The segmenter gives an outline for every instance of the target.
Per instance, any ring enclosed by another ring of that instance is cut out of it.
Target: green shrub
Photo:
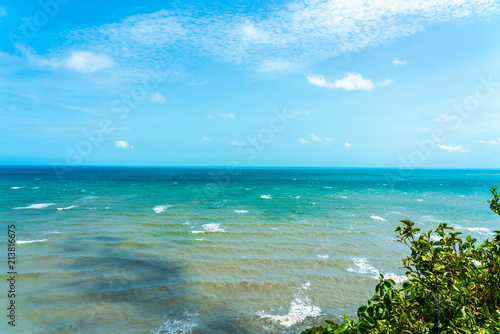
[[[488,239],[476,247],[476,240],[468,235],[463,241],[460,237],[461,233],[442,223],[437,226],[434,232],[439,237],[439,241],[433,241],[431,237],[432,231],[421,233],[411,220],[403,220],[397,228],[398,240],[409,247],[411,254],[400,262],[409,280],[403,283],[402,288],[395,288],[395,282],[380,275],[380,279],[375,289],[376,294],[357,310],[358,321],[351,320],[344,314],[343,318],[346,322],[339,325],[327,320],[328,326],[321,332],[317,327],[302,332],[301,334],[320,333],[405,333],[409,334],[420,333],[500,333],[500,231],[496,231],[493,240]],[[493,211],[500,215],[500,200],[496,186],[492,189],[493,199],[488,201]]]

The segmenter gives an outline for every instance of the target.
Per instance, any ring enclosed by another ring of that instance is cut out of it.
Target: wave
[[[197,318],[199,314],[185,310],[182,314],[174,319],[168,319],[172,315],[165,315],[164,319],[167,319],[159,328],[152,331],[153,334],[188,334],[192,333],[194,329],[198,326],[198,322]]]
[[[372,278],[379,279],[380,271],[371,265],[366,258],[362,257],[352,257],[353,264],[357,267],[355,268],[349,267],[346,271],[362,274],[373,274]],[[384,273],[384,278],[393,280],[397,283],[403,283],[409,279],[405,276],[399,276],[393,273]]]
[[[265,199],[271,199],[272,198],[271,195],[261,195],[260,198]]]
[[[233,212],[238,213],[246,213],[249,211],[247,210],[236,210]]]
[[[205,231],[189,231],[194,234],[201,233],[205,233]]]
[[[13,209],[43,209],[53,205],[55,205],[55,203],[43,203],[39,204],[33,204],[26,207],[17,207]]]
[[[16,189],[21,189],[24,187],[12,187],[9,189],[18,190]]]
[[[317,306],[311,305],[311,301],[308,297],[304,295],[303,291],[310,289],[310,282],[308,282],[299,287],[298,292],[294,294],[294,298],[289,307],[287,314],[281,315],[276,315],[268,314],[263,310],[256,313],[261,317],[265,319],[269,319],[283,326],[288,327],[292,326],[298,323],[304,321],[308,317],[316,317],[321,315],[321,309]],[[284,313],[282,308],[282,313]]]
[[[57,208],[57,210],[62,211],[60,210],[65,210],[75,208],[79,206],[73,205],[70,206],[62,208]]]
[[[328,254],[318,254],[317,257],[322,259],[326,259],[330,257],[329,256]]]
[[[208,223],[210,224],[206,224],[202,225],[205,230],[205,231],[210,232],[227,232],[222,228],[220,228],[220,223]]]
[[[153,208],[154,212],[158,214],[159,213],[163,212],[170,207],[172,206],[170,205],[158,205]]]
[[[32,240],[22,241],[20,240],[16,241],[16,244],[23,244],[30,243],[43,242],[49,240],[47,239],[38,239],[36,240]]]
[[[467,230],[472,232],[476,232],[480,234],[485,235],[492,234],[489,228],[475,227],[464,227],[457,225],[455,225],[455,228],[458,229],[463,230]]]
[[[375,220],[384,221],[385,221],[387,220],[379,216],[372,215],[372,216],[369,217],[373,219]]]

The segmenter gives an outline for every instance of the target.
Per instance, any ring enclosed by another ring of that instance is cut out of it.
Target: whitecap
[[[271,195],[261,195],[260,198],[265,199],[271,199]]]
[[[30,243],[43,242],[49,240],[47,239],[38,239],[34,240],[22,241],[20,240],[16,241],[16,244],[23,244]]]
[[[369,217],[373,219],[375,220],[384,221],[385,221],[387,220],[379,216],[372,215],[372,216]]]
[[[227,232],[222,228],[220,227],[220,223],[208,223],[210,224],[206,224],[202,225],[205,230],[205,231],[210,232]]]
[[[194,239],[197,241],[202,241],[206,239],[201,238],[203,239]]]
[[[330,257],[329,256],[328,254],[318,254],[317,257],[322,259],[326,259]]]
[[[353,272],[354,272],[362,274],[373,273],[377,275],[378,277],[379,272],[376,268],[371,265],[366,258],[362,257],[354,257],[353,259],[352,257],[353,264],[357,267],[355,268],[349,267],[346,271]]]
[[[476,227],[466,227],[458,226],[457,224],[456,229],[465,230],[467,230],[472,232],[476,232],[483,235],[492,234],[488,228]]]
[[[158,205],[153,208],[154,212],[158,214],[159,213],[163,212],[170,207],[172,206],[170,205]]]
[[[261,317],[265,319],[269,319],[283,326],[288,327],[292,326],[298,323],[304,321],[308,317],[316,317],[321,315],[321,309],[317,306],[311,305],[311,301],[308,297],[304,295],[303,290],[308,290],[310,287],[310,281],[300,286],[298,292],[294,294],[294,298],[289,307],[288,311],[281,310],[281,314],[287,312],[287,314],[281,315],[276,315],[268,314],[263,310],[256,313]]]
[[[53,205],[55,205],[55,203],[43,203],[39,204],[33,204],[26,207],[17,207],[13,209],[43,209]]]
[[[355,257],[351,259],[356,267],[356,268],[349,267],[346,271],[362,274],[373,274],[372,278],[379,279],[380,271],[371,265],[366,258],[362,257]],[[384,278],[393,280],[397,283],[402,283],[409,279],[405,276],[399,276],[393,273],[384,273]]]
[[[330,186],[324,186],[324,188],[328,189],[332,189],[332,187]]]
[[[73,205],[70,206],[62,208],[57,208],[57,210],[62,211],[60,210],[65,210],[75,208],[79,206]]]
[[[419,201],[419,202],[424,200],[422,199],[418,199],[415,201]]]
[[[24,187],[12,187],[9,189],[18,190],[16,189],[21,189]]]
[[[246,213],[249,211],[247,210],[236,210],[233,212],[238,213]]]
[[[339,196],[342,198],[346,199],[348,197],[346,196]]]
[[[163,317],[167,320],[158,328],[151,332],[154,334],[188,334],[192,333],[194,329],[198,326],[198,322],[197,318],[199,313],[188,312],[190,311],[184,310],[182,314],[174,319],[168,319],[172,316],[170,314]]]
[[[195,234],[200,233],[205,233],[205,231],[190,231],[190,232]]]

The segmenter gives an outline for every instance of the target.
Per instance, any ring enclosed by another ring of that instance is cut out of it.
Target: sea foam
[[[13,209],[43,209],[53,205],[55,205],[55,203],[43,203],[39,204],[33,204],[26,207],[17,207]]]
[[[21,189],[24,187],[12,187],[9,189],[18,190],[16,189]]]
[[[371,265],[366,258],[362,257],[352,257],[353,264],[357,267],[355,268],[349,267],[346,271],[362,274],[373,274],[372,278],[379,279],[380,271]],[[405,276],[399,276],[393,273],[385,273],[384,278],[393,280],[397,283],[403,283],[409,279]]]
[[[265,319],[269,319],[283,326],[288,327],[292,326],[304,320],[308,317],[316,317],[321,315],[321,309],[317,306],[311,305],[311,301],[302,291],[310,289],[310,281],[301,286],[296,294],[294,294],[294,298],[290,305],[288,311],[280,310],[282,314],[283,313],[287,312],[287,314],[281,315],[276,315],[268,314],[263,310],[256,313],[261,317]]]
[[[167,320],[159,328],[152,331],[153,334],[188,334],[192,333],[194,329],[198,326],[198,322],[197,318],[199,314],[191,312],[185,310],[184,312],[174,319],[169,319],[172,315],[167,315],[163,318]]]
[[[153,208],[154,212],[158,214],[159,213],[163,212],[170,207],[172,206],[170,205],[158,205]]]
[[[236,210],[233,212],[238,213],[246,213],[249,211],[247,210]]]
[[[16,244],[23,244],[30,243],[43,242],[49,240],[47,239],[36,239],[38,240],[34,240],[22,241],[20,240],[16,241]]]
[[[265,199],[271,199],[272,198],[271,195],[261,195],[260,198]]]
[[[56,209],[60,211],[62,210],[66,210],[78,207],[79,206],[73,205],[70,206],[62,208],[58,208]]]
[[[369,217],[373,219],[375,220],[384,221],[385,221],[387,220],[379,216],[372,215],[372,216]]]
[[[210,224],[206,224],[202,225],[205,230],[205,231],[210,232],[227,232],[222,228],[220,227],[220,223],[208,223]]]

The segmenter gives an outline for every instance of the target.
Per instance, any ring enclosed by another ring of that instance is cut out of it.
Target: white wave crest
[[[355,257],[351,259],[356,267],[356,268],[349,267],[346,271],[362,274],[373,274],[372,278],[379,279],[380,271],[371,265],[366,258],[362,257]],[[399,276],[393,273],[384,273],[384,278],[393,280],[397,283],[402,283],[409,279],[405,276]]]
[[[210,224],[206,224],[202,225],[205,230],[205,231],[210,232],[226,232],[225,229],[224,229],[220,227],[220,223],[208,223]]]
[[[283,326],[288,327],[292,326],[304,320],[308,317],[316,317],[321,315],[321,310],[318,306],[311,305],[311,301],[308,297],[303,294],[303,290],[308,290],[310,287],[310,281],[300,286],[296,294],[294,294],[294,298],[290,305],[287,314],[281,315],[276,315],[268,314],[263,310],[256,313],[261,317],[265,319],[269,319]],[[286,312],[282,309],[282,313]]]
[[[261,195],[260,198],[265,199],[271,199],[272,198],[271,195]]]
[[[21,189],[24,187],[12,187],[9,189],[18,190],[16,189]]]
[[[32,240],[22,241],[20,240],[16,241],[16,244],[23,244],[30,243],[43,242],[49,240],[47,239],[35,239],[37,240]]]
[[[369,217],[373,219],[375,220],[384,221],[385,221],[387,220],[379,216],[372,215],[372,216]]]
[[[62,208],[58,208],[56,209],[60,211],[62,210],[66,210],[78,207],[79,206],[73,205],[70,206]]]
[[[154,212],[158,214],[159,213],[163,212],[170,207],[172,206],[170,205],[158,205],[153,208]]]
[[[238,213],[246,213],[249,211],[247,210],[236,210],[233,212]]]
[[[192,333],[194,329],[198,326],[198,320],[197,322],[198,313],[193,313],[186,310],[179,316],[174,319],[169,319],[172,315],[167,315],[163,318],[167,320],[157,329],[151,332],[154,334],[188,334]]]
[[[326,259],[330,257],[329,256],[328,254],[318,254],[317,257],[322,259]]]
[[[191,233],[196,234],[201,233],[205,233],[205,231],[190,231]]]
[[[33,204],[26,207],[17,207],[13,209],[43,209],[53,205],[55,205],[55,203],[43,203],[39,204]]]

